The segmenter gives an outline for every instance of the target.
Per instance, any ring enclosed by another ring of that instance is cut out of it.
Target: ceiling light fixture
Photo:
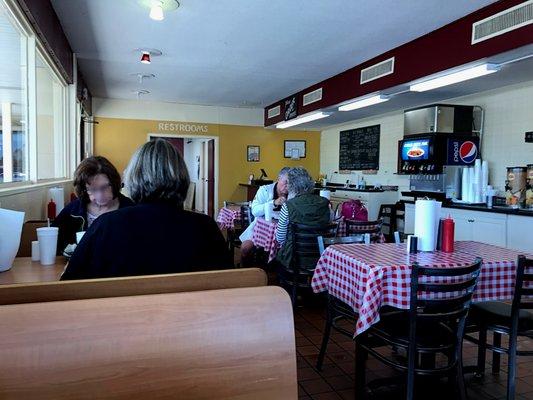
[[[319,111],[311,114],[306,115],[290,120],[282,122],[276,124],[276,128],[280,129],[284,129],[293,126],[312,121],[320,119],[327,117],[331,115],[331,113]]]
[[[162,6],[163,5],[162,1],[154,1],[150,10],[150,14],[149,15],[151,19],[158,21],[160,21],[164,19],[164,14]]]
[[[150,52],[146,51],[143,51],[142,54],[140,62],[144,64],[150,64],[151,62],[150,56]]]
[[[180,5],[179,1],[175,0],[138,0],[138,3],[144,8],[150,9],[149,16],[152,20],[161,21],[165,19],[165,13],[173,11],[177,9]]]
[[[129,75],[137,77],[140,84],[142,84],[145,79],[150,79],[155,78],[155,75],[150,73],[143,73],[140,72],[136,73],[130,73]]]
[[[347,104],[343,105],[338,108],[339,111],[349,111],[381,103],[389,100],[389,96],[377,94],[368,97],[364,97],[358,98],[351,102]]]
[[[461,70],[444,75],[428,79],[419,83],[410,85],[410,91],[418,92],[422,92],[449,85],[486,75],[499,71],[501,67],[496,64],[485,63],[483,64]]]
[[[149,94],[150,92],[150,91],[142,89],[140,90],[133,90],[131,91],[137,95],[137,99],[139,100],[141,96],[142,95]]]

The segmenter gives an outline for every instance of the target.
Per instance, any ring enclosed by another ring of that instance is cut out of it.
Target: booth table
[[[30,283],[41,282],[59,281],[61,275],[67,263],[66,258],[61,256],[57,256],[55,265],[42,266],[39,261],[31,261],[31,257],[23,257],[15,258],[14,263],[11,269],[0,273],[0,285],[5,284]]]

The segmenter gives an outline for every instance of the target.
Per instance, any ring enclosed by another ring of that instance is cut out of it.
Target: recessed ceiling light
[[[164,13],[172,11],[177,9],[180,5],[179,1],[175,0],[139,0],[139,3],[144,7],[150,9],[149,16],[152,20],[160,21],[164,19]]]
[[[155,75],[150,73],[147,73],[137,72],[135,73],[130,73],[129,75],[138,77],[139,84],[140,83],[142,84],[144,79],[150,79],[155,78]]]
[[[132,90],[132,93],[135,93],[137,95],[137,99],[140,99],[141,95],[145,95],[150,93],[150,91],[141,89],[142,90]]]

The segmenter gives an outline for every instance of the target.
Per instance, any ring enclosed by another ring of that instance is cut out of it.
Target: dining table
[[[240,206],[228,206],[220,209],[216,220],[221,230],[226,229],[235,229],[235,221],[240,221],[241,215],[241,211]]]
[[[517,258],[522,252],[501,247],[473,241],[459,241],[454,243],[454,251],[448,253],[440,251],[411,253],[406,253],[406,244],[385,243],[379,244],[343,244],[329,246],[320,257],[310,285],[315,293],[326,292],[351,307],[358,316],[354,336],[358,335],[379,321],[379,309],[384,306],[390,306],[401,309],[409,309],[411,267],[415,262],[422,266],[440,268],[451,268],[463,266],[473,263],[479,256],[482,260],[481,270],[473,297],[474,302],[497,300],[509,300],[513,298]]]
[[[60,277],[64,270],[67,263],[66,257],[58,256],[56,259],[55,264],[43,266],[39,261],[32,261],[30,257],[19,257],[15,258],[12,268],[6,271],[0,272],[0,285],[45,282],[59,281]]]

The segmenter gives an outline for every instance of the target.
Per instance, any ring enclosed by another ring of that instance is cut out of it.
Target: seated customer
[[[329,201],[325,198],[313,193],[314,187],[314,182],[307,171],[301,167],[291,168],[288,173],[288,199],[281,209],[280,216],[276,231],[276,240],[281,246],[276,258],[277,261],[288,267],[292,258],[292,233],[290,230],[290,223],[296,223],[319,227],[329,224],[331,220],[330,206]]]
[[[265,206],[272,204],[275,208],[279,208],[286,202],[288,193],[287,190],[287,174],[290,168],[285,167],[280,170],[277,181],[271,184],[260,186],[251,204],[251,212],[254,217],[261,217],[265,215]],[[239,237],[242,243],[241,246],[241,262],[242,266],[249,266],[253,254],[254,248],[252,237],[252,232],[256,222],[252,222],[244,232]]]
[[[76,243],[76,232],[86,231],[99,216],[107,212],[134,205],[131,200],[120,193],[121,185],[121,178],[115,167],[105,157],[97,156],[84,159],[78,166],[74,174],[74,189],[78,198],[67,205],[59,214],[53,222],[52,226],[59,228],[57,250],[60,255],[68,244]]]
[[[137,205],[112,212],[98,218],[87,232],[76,249],[61,279],[81,279],[184,272],[230,268],[232,264],[224,239],[215,221],[208,216],[183,210],[183,204],[189,185],[189,176],[183,159],[176,149],[165,140],[158,140],[148,142],[139,149],[132,158],[125,172],[125,187]]]

